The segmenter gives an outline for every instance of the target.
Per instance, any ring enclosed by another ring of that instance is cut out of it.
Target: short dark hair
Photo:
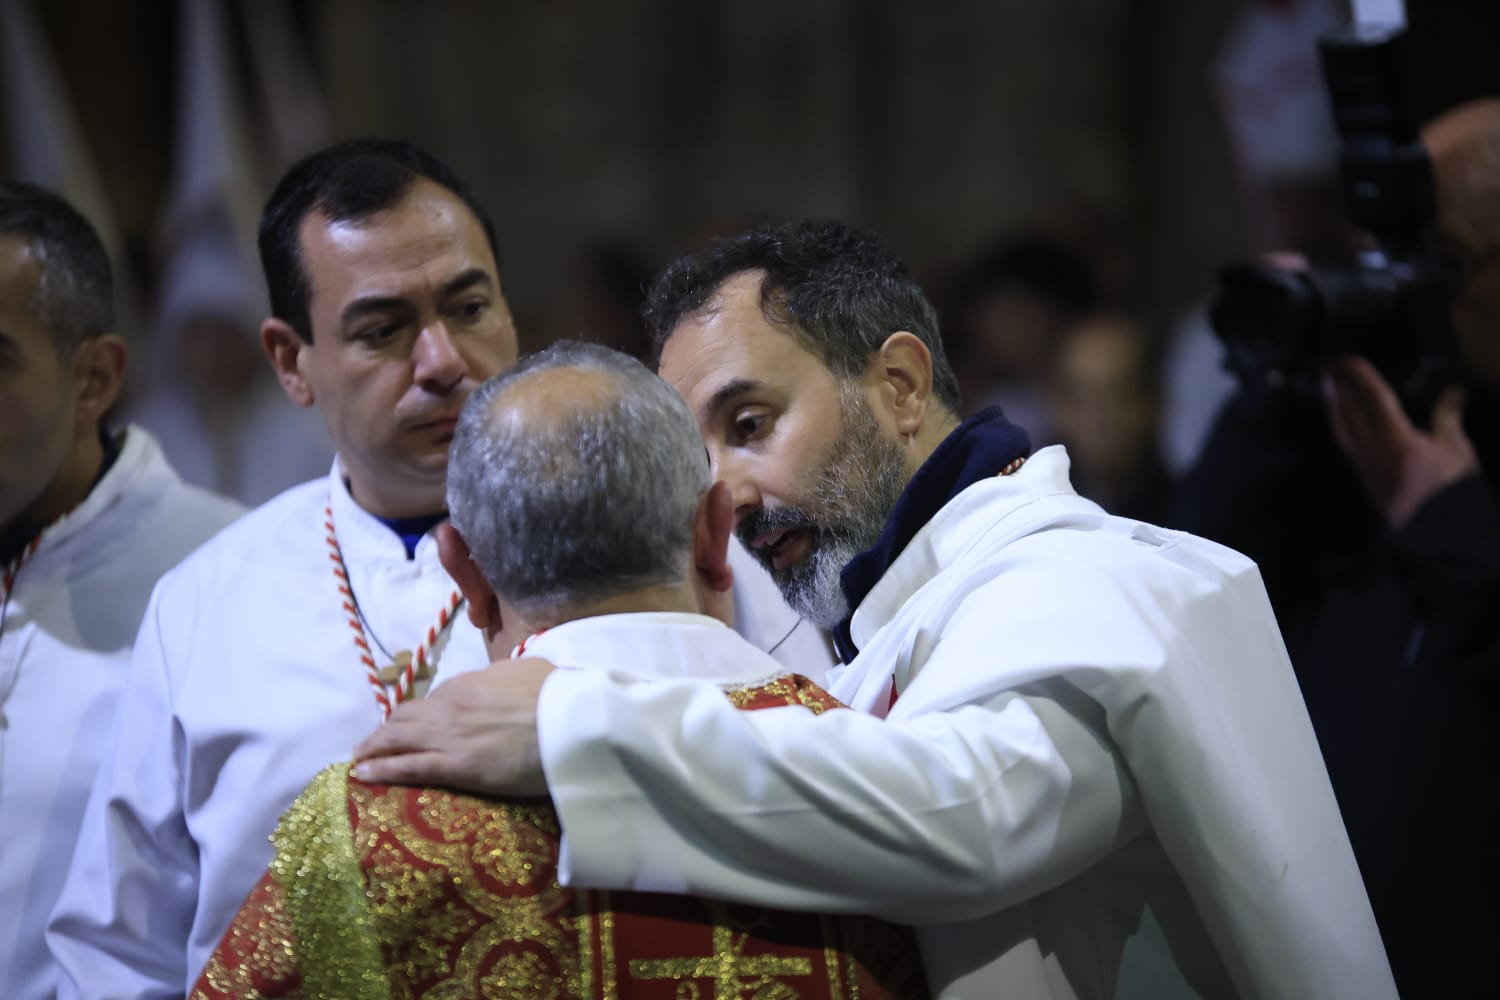
[[[0,234],[24,239],[37,260],[41,273],[31,305],[50,335],[60,356],[68,357],[88,338],[112,332],[115,324],[112,271],[107,253],[94,227],[60,196],[45,188],[18,180],[0,180]]]
[[[836,376],[849,377],[862,373],[881,344],[893,333],[905,330],[917,336],[931,352],[935,397],[954,413],[961,412],[957,381],[943,349],[936,310],[903,265],[873,233],[837,221],[809,220],[797,223],[762,224],[733,237],[717,240],[703,251],[681,257],[666,268],[651,287],[644,312],[657,357],[677,325],[706,307],[725,282],[741,273],[759,270],[765,274],[760,293],[761,307],[768,320],[790,328]]]
[[[447,164],[407,141],[365,138],[342,142],[307,156],[287,171],[268,200],[259,225],[258,243],[272,315],[290,325],[307,343],[313,341],[309,309],[310,283],[301,258],[299,229],[306,216],[315,210],[334,222],[362,221],[398,204],[418,178],[426,178],[448,190],[467,206],[482,227],[492,252],[499,257],[492,223],[473,192]]]

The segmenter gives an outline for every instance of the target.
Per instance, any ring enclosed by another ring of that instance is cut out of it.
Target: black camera
[[[1424,421],[1441,389],[1456,377],[1448,294],[1432,237],[1436,198],[1431,164],[1418,136],[1419,122],[1406,71],[1408,55],[1404,29],[1353,27],[1329,34],[1319,41],[1322,66],[1341,141],[1341,181],[1350,219],[1373,239],[1371,248],[1346,261],[1316,262],[1299,271],[1249,263],[1222,268],[1219,286],[1209,308],[1210,322],[1227,350],[1226,366],[1243,381],[1252,382],[1275,370],[1292,379],[1316,373],[1320,360],[1340,353],[1365,356],[1396,389],[1411,416]]]

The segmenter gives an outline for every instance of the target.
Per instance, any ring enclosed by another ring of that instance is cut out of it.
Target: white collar
[[[789,673],[787,668],[714,618],[699,614],[674,612],[640,612],[596,616],[567,622],[537,634],[526,643],[525,655],[544,658],[561,668],[602,670],[634,679],[690,678],[704,680],[729,688],[753,687]]]
[[[970,486],[948,501],[916,534],[854,611],[849,631],[856,647],[863,649],[878,630],[890,621],[917,591],[978,542],[1000,531],[1014,538],[1029,533],[1057,513],[1050,506],[1044,511],[1035,506],[1038,500],[1061,497],[1080,499],[1068,480],[1069,460],[1064,447],[1055,445],[1038,450],[1012,475],[990,477]],[[966,520],[982,512],[989,523],[975,530],[955,530]]]
[[[347,563],[351,558],[363,562],[398,562],[407,560],[405,545],[395,531],[361,506],[352,496],[340,460],[336,455],[328,479],[328,493],[339,545]],[[436,542],[430,529],[418,542],[413,559],[422,563],[435,563],[437,559]]]
[[[130,424],[125,430],[120,451],[113,464],[80,504],[45,529],[38,542],[37,554],[59,547],[86,527],[110,507],[151,480],[158,480],[164,484],[179,482],[178,477],[167,462],[156,440],[142,428]]]

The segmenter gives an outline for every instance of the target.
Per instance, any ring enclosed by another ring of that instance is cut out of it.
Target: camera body
[[[1340,178],[1350,219],[1370,236],[1371,248],[1346,260],[1316,263],[1296,270],[1253,264],[1235,264],[1221,270],[1219,287],[1209,307],[1210,322],[1227,350],[1226,365],[1244,381],[1263,380],[1271,370],[1296,380],[1299,375],[1315,375],[1321,360],[1342,353],[1367,357],[1395,388],[1412,416],[1424,420],[1441,389],[1456,378],[1456,360],[1448,315],[1449,297],[1431,233],[1435,212],[1435,189],[1430,161],[1419,137],[1419,123],[1406,71],[1407,51],[1405,30],[1354,26],[1319,39],[1322,66],[1341,140]]]

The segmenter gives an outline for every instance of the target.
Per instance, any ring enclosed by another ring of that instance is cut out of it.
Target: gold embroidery
[[[258,997],[265,969],[289,971],[277,997],[296,987],[298,971],[307,976],[305,997],[453,1000],[489,995],[528,1000],[619,997],[619,991],[667,991],[682,999],[796,1000],[801,997],[909,997],[926,996],[909,931],[857,918],[824,918],[632,893],[574,892],[557,884],[556,868],[561,829],[550,803],[496,803],[441,790],[367,786],[351,778],[343,764],[321,773],[277,827],[277,855],[267,886],[286,885],[286,914],[276,923],[281,898],[252,898],[204,974],[223,992],[206,996]],[[759,687],[727,693],[742,708],[803,704],[815,711],[838,704],[805,677],[785,675]]]
[[[760,695],[762,689],[737,688],[728,690],[725,693],[728,699],[736,709],[745,709],[751,701]]]
[[[391,996],[380,948],[365,903],[365,884],[354,849],[349,822],[346,795],[347,763],[326,767],[283,816],[273,837],[277,850],[270,870],[283,889],[297,943],[306,994],[310,996],[337,996],[346,1000],[388,1000]],[[343,822],[325,822],[330,817]]]
[[[810,710],[815,714],[820,714],[832,708],[844,707],[830,694],[811,682],[797,684],[796,695],[799,703]]]
[[[609,891],[599,891],[598,915],[601,943],[603,997],[612,999],[617,996],[616,958],[614,938],[615,930],[615,917]]]
[[[296,980],[298,970],[292,929],[279,885],[267,875],[251,894],[251,901],[236,918],[224,940],[204,969],[199,984],[191,995],[195,998],[225,995],[239,997],[259,996],[262,989],[276,989],[279,995],[288,995],[286,991]]]
[[[829,986],[829,995],[832,1000],[842,1000],[843,994],[838,977],[839,959],[839,949],[842,945],[838,935],[838,922],[830,919],[826,916],[819,916],[819,922],[824,942],[824,960]]]
[[[561,985],[553,975],[542,956],[530,951],[522,953],[505,955],[495,962],[490,973],[479,980],[483,996],[503,997],[512,1000],[560,1000],[563,996]]]
[[[594,993],[593,973],[594,969],[593,945],[594,941],[594,922],[591,915],[594,911],[592,904],[592,892],[588,890],[579,890],[575,896],[575,910],[573,919],[578,947],[578,974],[575,984],[575,994],[582,997],[592,997]]]
[[[546,967],[546,976],[533,977],[531,996],[566,990],[575,996],[581,977],[570,921],[563,917],[573,896],[555,881],[558,823],[551,807],[491,802],[444,791],[405,789],[374,790],[354,783],[349,793],[359,815],[356,837],[369,874],[371,912],[390,963],[401,971],[398,981],[422,984],[413,993],[431,998],[471,995],[485,976],[499,974],[514,979],[525,971]],[[511,972],[497,972],[486,965],[504,961]],[[520,960],[529,948],[542,957]]]
[[[644,980],[674,979],[679,980],[713,979],[715,1000],[738,1000],[748,988],[754,998],[793,998],[799,995],[784,983],[777,983],[775,976],[811,976],[812,964],[807,958],[770,955],[744,956],[743,949],[747,934],[736,935],[730,927],[727,909],[723,903],[709,902],[713,923],[711,955],[670,959],[630,960],[628,967],[633,978]],[[739,981],[754,976],[754,981],[745,984]]]
[[[730,689],[724,693],[735,707],[743,710],[773,706],[778,702],[787,705],[800,705],[818,714],[835,707],[841,707],[840,703],[820,687],[805,677],[795,674],[786,674],[754,687]]]

